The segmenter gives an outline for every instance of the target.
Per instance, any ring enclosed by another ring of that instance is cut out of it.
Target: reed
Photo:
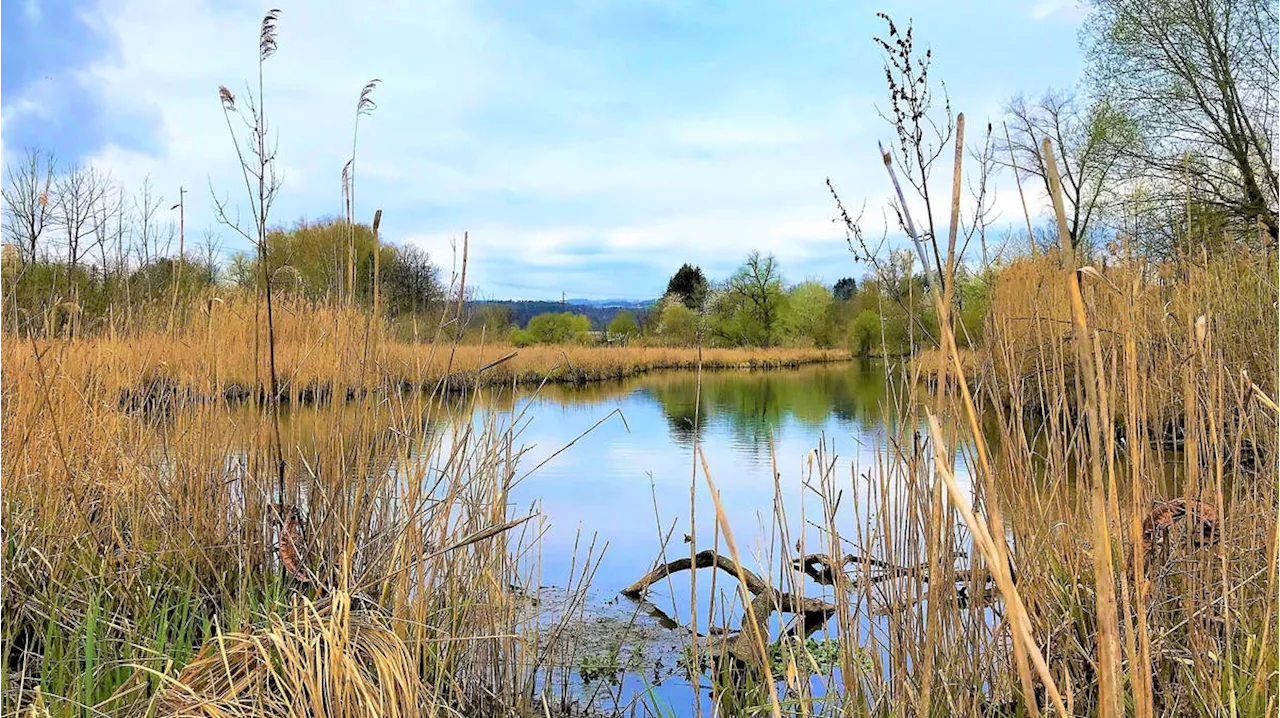
[[[960,354],[947,316],[949,271],[934,289],[941,347],[899,368],[906,381],[892,382],[882,409],[887,432],[871,465],[855,465],[851,476],[837,476],[833,445],[823,438],[800,472],[806,501],[788,508],[778,499],[757,540],[757,566],[741,566],[741,532],[730,559],[705,557],[700,565],[773,578],[771,584],[750,589],[755,596],[787,596],[762,605],[725,586],[712,602],[716,624],[741,625],[741,631],[697,640],[693,653],[731,657],[766,611],[783,617],[771,639],[788,669],[783,677],[710,672],[714,701],[748,712],[786,709],[801,715],[1266,715],[1278,707],[1275,597],[1277,544],[1276,267],[1274,255],[1242,244],[1230,254],[1153,260],[1128,254],[1116,262],[1078,266],[1071,248],[1018,262],[1000,274],[981,349]],[[804,587],[834,618],[816,628],[839,645],[837,666],[823,668],[789,634],[813,631],[794,608]],[[1159,530],[1159,499],[1202,508]],[[786,517],[799,509],[799,525]]]

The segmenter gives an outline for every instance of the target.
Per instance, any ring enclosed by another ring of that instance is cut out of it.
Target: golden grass
[[[432,342],[399,342],[390,340],[358,310],[286,301],[278,306],[275,330],[277,365],[286,399],[319,389],[338,393],[388,387],[433,388],[443,380],[451,387],[500,384],[576,383],[623,378],[659,369],[694,369],[701,363],[703,369],[765,369],[848,359],[847,352],[836,350],[776,348],[708,349],[636,346],[618,347],[537,345],[518,349],[503,342],[454,345],[448,341],[448,327]],[[12,376],[32,376],[34,352],[48,352],[61,371],[73,373],[77,380],[116,389],[143,390],[155,386],[209,396],[267,386],[265,331],[255,351],[252,301],[243,298],[204,302],[204,310],[171,334],[153,331],[102,334],[74,341],[51,340],[23,341],[10,335],[3,345],[3,363]]]

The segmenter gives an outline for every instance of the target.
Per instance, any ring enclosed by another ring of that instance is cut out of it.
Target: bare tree
[[[1083,40],[1089,58],[1088,75],[1100,96],[1107,96],[1135,120],[1148,145],[1132,158],[1145,177],[1160,177],[1167,197],[1174,199],[1189,189],[1196,201],[1246,225],[1261,222],[1273,243],[1280,236],[1276,209],[1280,188],[1274,161],[1280,76],[1277,70],[1277,9],[1273,0],[1093,0],[1094,10],[1084,29]]]
[[[213,285],[219,281],[221,274],[221,268],[218,260],[223,248],[222,238],[212,229],[206,228],[203,233],[203,240],[198,246],[197,265],[201,273],[200,282],[206,285]]]
[[[109,278],[113,271],[123,273],[123,268],[118,261],[114,268],[109,252],[121,245],[119,234],[124,231],[122,219],[125,211],[123,189],[117,185],[111,184],[103,195],[102,200],[94,206],[93,235],[93,242],[99,253],[99,267],[104,281]]]
[[[6,168],[7,181],[2,193],[4,204],[4,215],[3,226],[7,240],[15,245],[23,261],[34,261],[37,257],[40,240],[47,228],[52,224],[53,215],[52,196],[55,161],[53,153],[33,148],[26,150],[23,161],[15,166],[11,165]]]
[[[163,198],[155,194],[148,175],[133,198],[133,205],[137,223],[135,228],[140,262],[144,266],[149,264],[154,258],[160,255],[159,246],[161,232],[157,216],[163,202]]]
[[[1009,146],[1002,149],[1011,151],[1018,170],[1039,180],[1048,196],[1049,182],[1041,140],[1049,138],[1058,158],[1072,246],[1077,247],[1089,243],[1089,232],[1105,209],[1124,154],[1135,146],[1136,134],[1131,123],[1104,99],[1085,106],[1071,93],[1050,90],[1039,100],[1031,104],[1020,94],[1006,106],[1009,117]]]
[[[52,218],[65,244],[67,265],[72,272],[97,244],[100,239],[101,223],[108,219],[102,211],[102,205],[109,203],[112,192],[112,184],[109,178],[92,167],[74,166],[56,180],[54,193]]]

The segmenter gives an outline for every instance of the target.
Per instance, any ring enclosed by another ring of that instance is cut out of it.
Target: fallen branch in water
[[[807,636],[823,626],[836,610],[836,606],[825,601],[776,590],[770,586],[755,573],[739,565],[734,561],[711,550],[703,550],[692,559],[682,558],[657,566],[634,583],[622,590],[622,594],[636,600],[643,596],[648,587],[674,573],[699,568],[717,568],[725,571],[736,578],[741,577],[748,592],[754,597],[747,615],[755,616],[760,636],[768,636],[768,618],[775,612],[796,615],[801,621],[794,631],[798,634]],[[751,644],[750,631],[743,630],[730,640],[728,646],[729,654],[746,664],[757,665],[761,658]]]
[[[760,576],[729,558],[709,549],[697,553],[693,558],[685,557],[657,565],[643,576],[622,590],[622,594],[640,603],[644,609],[664,625],[675,628],[676,622],[643,597],[649,587],[675,573],[706,568],[717,568],[741,580],[753,598],[748,616],[754,616],[763,635],[767,635],[768,618],[775,612],[794,615],[801,620],[793,632],[806,637],[822,627],[836,611],[836,606],[826,601],[780,591],[770,586]],[[925,583],[929,580],[928,563],[904,566],[867,556],[859,557],[849,554],[837,561],[827,554],[814,553],[792,561],[793,568],[804,573],[820,585],[853,589],[861,579],[873,583],[911,576]],[[969,601],[967,584],[979,577],[983,585],[982,597],[991,593],[985,589],[990,579],[989,571],[953,570],[947,573],[947,580],[957,583],[957,596],[962,606]],[[759,653],[748,640],[749,632],[743,629],[729,639],[728,651],[731,656],[750,665],[758,664]],[[706,636],[690,629],[699,638],[729,634],[727,630],[710,627]],[[846,572],[846,568],[860,568],[869,575],[855,577]]]

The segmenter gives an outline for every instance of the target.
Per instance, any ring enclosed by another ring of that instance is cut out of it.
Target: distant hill
[[[606,299],[602,300],[582,299],[570,298],[566,300],[566,304],[585,306],[608,308],[642,309],[654,305],[657,300],[651,300]]]
[[[652,306],[656,304],[657,300],[605,300],[567,299],[564,303],[556,301],[530,300],[489,300],[475,302],[475,306],[499,306],[507,308],[511,313],[511,321],[524,328],[532,317],[545,313],[558,313],[567,311],[588,317],[591,321],[593,330],[604,330],[612,319],[621,311],[630,311],[638,316]]]

